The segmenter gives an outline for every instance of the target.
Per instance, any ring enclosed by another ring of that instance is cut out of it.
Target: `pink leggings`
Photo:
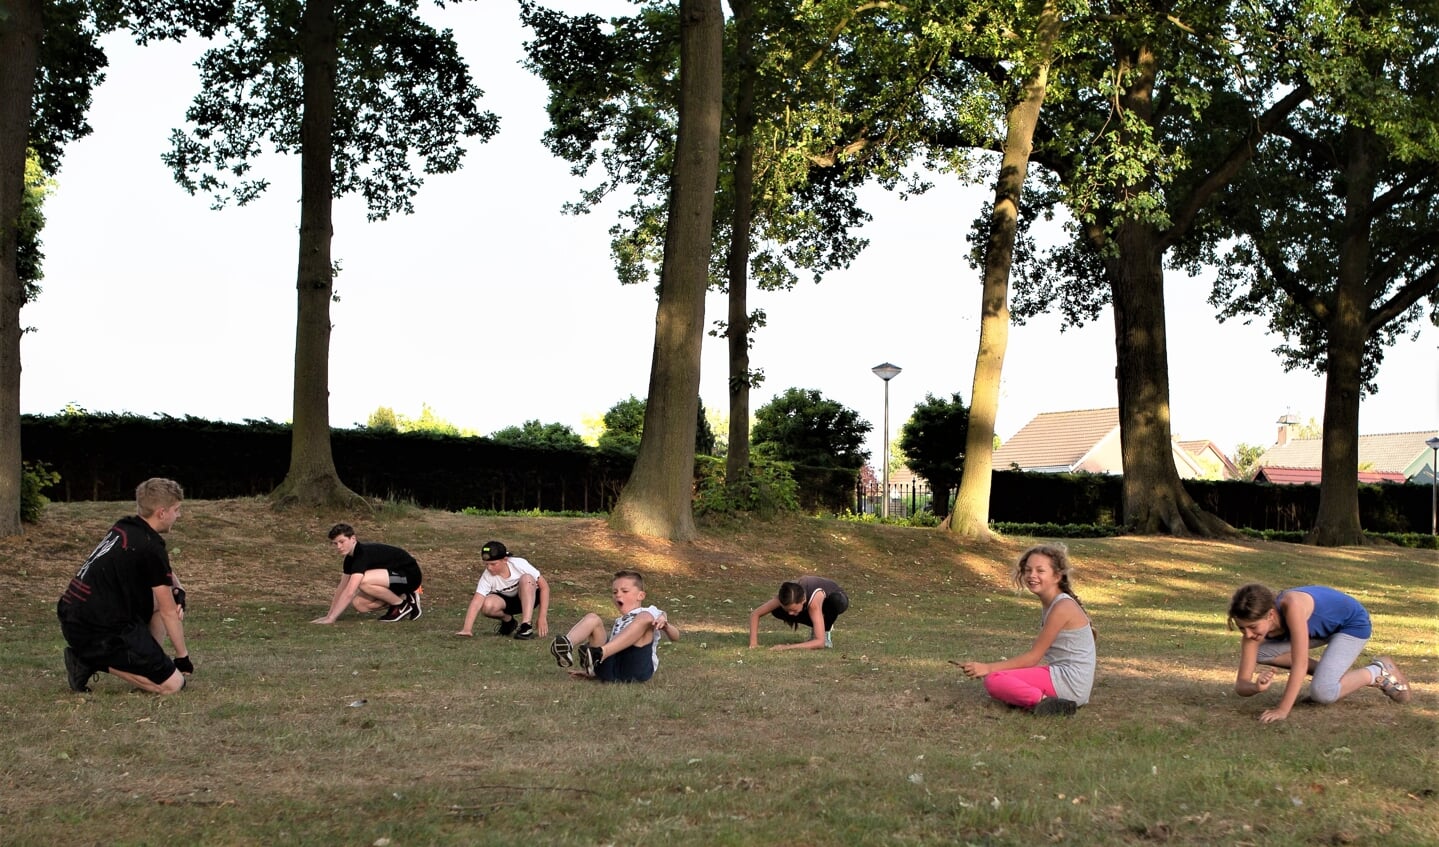
[[[1045,696],[1052,697],[1057,696],[1048,667],[1038,666],[1018,669],[994,672],[985,676],[983,680],[986,691],[996,699],[1014,706],[1031,709]]]

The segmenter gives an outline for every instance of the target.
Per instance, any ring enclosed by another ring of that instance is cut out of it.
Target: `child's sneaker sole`
[[[572,667],[574,663],[572,646],[566,635],[555,636],[555,638],[549,650],[556,660],[559,667],[564,668]]]

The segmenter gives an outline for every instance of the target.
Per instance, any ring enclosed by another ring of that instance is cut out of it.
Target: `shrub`
[[[45,507],[50,501],[41,490],[60,482],[60,475],[41,462],[23,462],[20,493],[20,511],[22,523],[37,523],[43,514]]]
[[[757,457],[752,460],[750,467],[750,484],[739,490],[730,490],[725,477],[726,460],[709,456],[696,456],[694,510],[698,516],[723,514],[748,513],[766,517],[799,510],[798,491],[788,463]]]
[[[1009,522],[992,522],[989,527],[1000,534],[1055,538],[1100,538],[1117,536],[1124,534],[1124,528],[1119,526],[1104,524],[1013,523]]]

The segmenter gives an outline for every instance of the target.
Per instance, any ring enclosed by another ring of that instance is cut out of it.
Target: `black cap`
[[[483,546],[481,550],[481,560],[488,562],[506,558],[509,554],[507,549],[503,543],[499,541],[488,541]]]

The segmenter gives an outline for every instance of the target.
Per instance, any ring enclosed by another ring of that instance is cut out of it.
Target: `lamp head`
[[[872,372],[886,382],[898,375],[903,370],[899,367],[887,362],[872,368]]]

